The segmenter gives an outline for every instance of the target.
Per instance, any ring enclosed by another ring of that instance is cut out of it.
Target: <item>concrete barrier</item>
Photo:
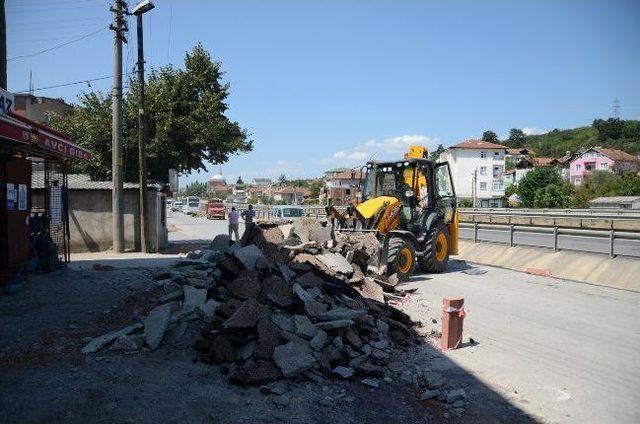
[[[518,246],[512,247],[505,245],[489,243],[474,243],[469,241],[459,240],[459,254],[456,258],[478,263],[522,271],[526,271],[527,268],[548,269],[553,277],[640,292],[640,260],[624,258],[610,258],[605,256],[565,251],[554,252],[551,250]]]
[[[617,230],[630,231],[640,231],[640,219],[630,219],[628,220],[613,220],[613,229]]]

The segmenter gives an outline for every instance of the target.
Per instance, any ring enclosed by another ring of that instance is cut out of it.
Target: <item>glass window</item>
[[[485,166],[481,166],[480,169],[480,175],[486,175],[487,168]]]
[[[606,170],[609,168],[609,164],[607,162],[603,162],[602,164],[601,162],[601,169]]]
[[[436,168],[435,178],[435,182],[437,191],[437,197],[448,197],[453,196],[453,190],[451,182],[450,174],[448,165],[441,165]]]
[[[480,153],[480,157],[482,158],[486,158],[487,157],[487,153],[485,151],[481,151]]]
[[[576,164],[576,170],[581,170],[581,165],[580,164]]]
[[[487,183],[485,182],[481,182],[480,185],[480,190],[485,191],[486,191],[487,187]]]

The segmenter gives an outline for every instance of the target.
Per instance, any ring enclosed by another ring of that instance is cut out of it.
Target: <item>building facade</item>
[[[461,199],[473,199],[475,207],[505,207],[504,192],[505,187],[503,176],[505,169],[505,155],[508,147],[499,144],[471,139],[462,142],[450,147],[440,155],[440,161],[449,161],[457,197]]]
[[[74,107],[66,103],[61,99],[34,96],[31,94],[15,94],[15,113],[21,116],[36,122],[47,125],[49,124],[49,118],[50,114],[58,114],[62,115],[70,113]]]
[[[325,190],[324,197],[328,206],[345,206],[356,202],[359,194],[359,189],[363,174],[361,170],[338,169],[325,172]]]
[[[569,171],[571,184],[576,185],[580,185],[584,180],[588,174],[595,170],[612,172],[618,174],[625,172],[640,171],[640,158],[637,157],[620,150],[595,147],[587,150],[570,162]]]

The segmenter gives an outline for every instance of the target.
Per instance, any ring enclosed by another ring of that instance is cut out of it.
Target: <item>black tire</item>
[[[447,227],[444,223],[440,222],[431,231],[425,243],[425,251],[424,256],[418,257],[418,263],[422,272],[435,273],[442,273],[447,269],[449,257],[448,248],[450,241],[450,235]]]
[[[407,280],[412,274],[415,268],[416,262],[415,246],[410,242],[400,237],[392,237],[389,242],[387,261],[387,271],[389,275],[396,273],[400,281]]]

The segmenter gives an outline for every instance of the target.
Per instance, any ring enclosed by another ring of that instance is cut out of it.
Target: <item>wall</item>
[[[614,161],[607,157],[606,157],[599,153],[593,152],[587,152],[570,163],[570,175],[571,183],[575,185],[580,185],[586,175],[594,170],[601,170],[612,171],[614,166]],[[592,163],[596,166],[591,170],[586,170],[586,163]]]
[[[65,114],[71,112],[74,108],[60,99],[56,99],[45,97],[38,97],[27,94],[15,94],[15,113],[37,122],[45,124],[48,124],[48,113]]]
[[[487,158],[481,158],[480,149],[461,149],[457,148],[448,150],[442,155],[442,159],[450,162],[452,175],[454,180],[456,195],[461,198],[471,198],[473,195],[472,186],[474,171],[478,170],[477,179],[477,189],[476,194],[478,198],[484,198],[499,197],[504,195],[504,187],[500,190],[493,190],[493,166],[500,166],[502,170],[500,177],[495,179],[502,182],[502,175],[504,172],[504,158],[505,150],[489,149],[484,150],[487,154]],[[480,175],[480,169],[482,166],[486,167],[486,175]],[[480,190],[482,182],[486,183],[487,190]]]
[[[112,248],[112,214],[111,210],[112,194],[111,190],[69,190],[69,217],[71,238],[70,243],[71,252],[101,251]],[[164,215],[162,197],[159,192],[149,191],[147,195],[149,243],[152,252],[167,246],[168,238],[166,222],[161,222]],[[124,203],[125,249],[139,249],[140,241],[136,230],[139,226],[139,192],[135,190],[124,190]]]

